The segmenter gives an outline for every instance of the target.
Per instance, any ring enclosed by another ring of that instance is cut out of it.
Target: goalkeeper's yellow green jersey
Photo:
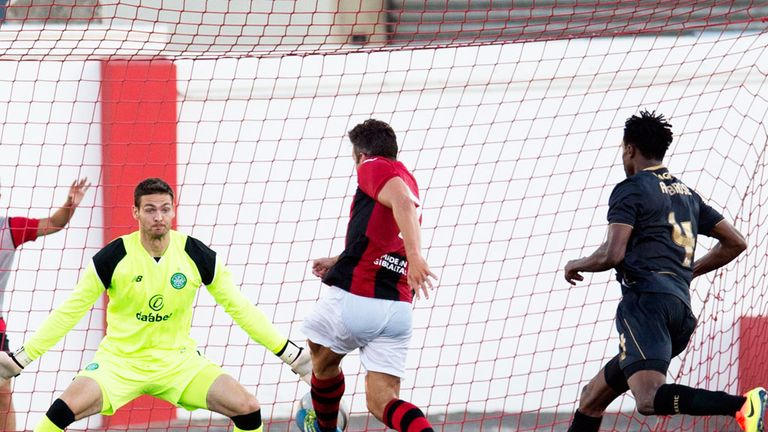
[[[218,304],[255,340],[275,354],[287,344],[287,338],[278,332],[264,314],[235,287],[229,270],[216,259],[216,253],[197,239],[175,231],[170,231],[170,244],[158,261],[142,246],[138,231],[116,239],[95,254],[76,287],[64,303],[55,308],[30,339],[25,342],[24,347],[30,358],[35,359],[53,347],[91,308],[106,288],[109,299],[106,315],[107,330],[99,348],[122,356],[141,356],[152,352],[196,347],[196,343],[190,336],[193,305],[199,287],[205,285]]]

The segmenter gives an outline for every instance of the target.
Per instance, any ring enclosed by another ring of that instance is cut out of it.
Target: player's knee
[[[590,382],[582,387],[579,400],[579,410],[584,413],[593,412],[597,407],[593,407],[594,396],[593,398],[594,385]]]
[[[656,392],[636,391],[632,391],[635,398],[636,408],[639,413],[643,415],[649,416],[655,414],[654,405],[654,395],[650,393],[654,393]]]
[[[589,399],[592,393],[592,387],[593,387],[591,383],[585,384],[582,388],[580,396],[580,400],[585,401]]]
[[[650,416],[655,414],[653,399],[645,398],[640,399],[636,399],[636,405],[637,411],[641,414],[646,416]]]
[[[329,354],[328,350],[325,350],[318,353],[312,357],[312,367],[313,372],[318,378],[323,379],[334,378],[332,377],[338,376],[341,371],[340,367],[340,363],[337,358]]]
[[[320,345],[308,341],[312,358],[313,373],[319,378],[324,379],[335,377],[341,372],[340,363],[342,356],[334,353],[329,349]]]
[[[236,413],[235,416],[242,416],[250,414],[260,410],[260,405],[258,401],[255,396],[249,395],[250,397],[241,398],[230,408]]]
[[[258,401],[254,396],[253,398],[249,398],[249,400],[245,402],[243,409],[243,412],[248,413],[252,413],[258,411],[260,411],[260,405]]]

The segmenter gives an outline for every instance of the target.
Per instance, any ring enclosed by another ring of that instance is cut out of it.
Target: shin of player
[[[620,352],[585,386],[569,431],[598,431],[603,413],[612,401],[628,389],[634,394],[638,412],[644,415],[667,415],[684,414],[696,416],[734,416],[742,429],[751,432],[762,432],[768,398],[763,388],[753,389],[743,396],[666,383],[666,374],[671,360],[686,348],[696,326],[696,320],[690,308],[690,284],[693,278],[722,267],[737,257],[747,247],[744,238],[721,214],[705,203],[700,195],[669,173],[661,163],[672,140],[671,127],[662,116],[644,111],[626,121],[621,147],[623,163],[627,178],[615,187],[609,200],[607,240],[590,256],[568,262],[564,269],[566,280],[572,284],[583,279],[581,272],[596,272],[615,269],[623,296],[617,310],[615,323],[618,331]],[[720,242],[699,260],[693,260],[698,233],[714,238]]]
[[[348,225],[344,252],[337,256],[313,260],[313,274],[321,278],[328,287],[319,303],[304,324],[304,331],[308,338],[313,361],[312,393],[314,412],[307,413],[303,423],[304,430],[335,431],[337,415],[345,384],[340,362],[347,353],[360,348],[361,363],[366,370],[366,398],[369,411],[390,428],[403,432],[431,431],[432,427],[421,410],[408,402],[399,399],[400,383],[405,373],[406,355],[411,335],[413,296],[428,295],[434,276],[421,253],[418,187],[414,177],[397,159],[397,145],[394,130],[386,123],[371,119],[356,126],[349,133],[359,186],[354,198]]]

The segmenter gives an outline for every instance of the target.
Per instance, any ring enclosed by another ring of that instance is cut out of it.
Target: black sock
[[[66,429],[69,425],[75,421],[74,413],[66,403],[60,399],[56,399],[46,413],[46,415],[51,422],[62,430]]]
[[[251,413],[243,415],[235,416],[231,417],[231,419],[237,428],[247,431],[255,430],[259,428],[262,424],[260,409]]]
[[[684,414],[696,416],[724,415],[734,417],[746,401],[745,397],[731,395],[721,391],[712,391],[675,384],[664,384],[658,389],[654,398],[654,411],[656,415],[665,415]]]
[[[602,421],[602,417],[597,417],[597,418],[588,416],[582,413],[577,409],[574,414],[572,422],[567,432],[598,432]]]

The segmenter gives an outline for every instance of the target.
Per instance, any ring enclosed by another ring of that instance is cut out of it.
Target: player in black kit
[[[566,280],[572,284],[584,280],[580,272],[599,272],[615,268],[623,296],[616,313],[616,325],[620,338],[620,352],[584,387],[569,430],[581,432],[598,431],[604,411],[612,401],[629,389],[635,397],[637,409],[642,415],[665,415],[684,414],[698,416],[723,415],[734,417],[743,430],[751,432],[763,431],[767,397],[765,389],[757,388],[742,396],[664,383],[671,359],[685,350],[696,325],[696,319],[691,311],[689,287],[693,278],[726,265],[747,248],[744,238],[721,214],[705,203],[697,193],[669,173],[662,160],[672,140],[671,126],[662,115],[642,111],[639,116],[631,116],[625,124],[622,148],[622,160],[627,178],[615,187],[609,199],[607,240],[590,256],[568,262],[564,269]],[[720,242],[700,259],[693,261],[698,233],[715,238]]]

